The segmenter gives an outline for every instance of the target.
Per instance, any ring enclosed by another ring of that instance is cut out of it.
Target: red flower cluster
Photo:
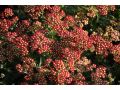
[[[67,71],[63,61],[61,60],[57,60],[53,61],[53,68],[51,68],[52,73],[51,71],[52,76],[56,77],[51,79],[54,80],[56,84],[62,84],[66,83],[66,81],[70,76],[70,72],[69,74],[68,69]]]
[[[43,53],[44,52],[49,52],[50,50],[50,45],[52,41],[47,38],[46,38],[44,34],[39,31],[41,30],[38,30],[38,32],[37,30],[31,38],[31,46],[32,50],[37,50],[39,54]]]
[[[24,6],[24,10],[27,14],[28,13],[29,16],[33,19],[38,19],[38,18],[45,8],[47,8],[47,6]]]
[[[21,55],[27,55],[29,51],[28,50],[28,42],[23,39],[23,37],[21,37],[17,36],[16,32],[8,32],[6,36],[9,42],[10,42],[14,45],[15,45]]]
[[[104,54],[105,56],[108,55],[108,50],[110,50],[112,46],[112,43],[103,39],[101,36],[97,35],[91,35],[91,39],[93,40],[93,45],[94,43],[95,50],[97,54]]]
[[[113,54],[114,58],[115,61],[119,63],[120,63],[120,44],[116,45],[114,45],[111,49],[111,53]]]
[[[108,6],[104,5],[98,5],[97,7],[100,14],[101,15],[107,15],[108,13]]]
[[[101,84],[99,85],[109,84],[109,81],[108,83],[106,78],[107,74],[106,72],[107,68],[103,66],[101,66],[97,68],[95,72],[91,74],[91,76],[95,84]]]
[[[12,16],[14,15],[13,10],[10,8],[6,8],[4,11],[4,15],[5,17]]]
[[[114,11],[115,10],[115,6],[113,5],[109,6],[111,5],[107,6],[109,5],[98,5],[96,6],[101,16],[102,15],[107,15],[109,11],[109,10]]]
[[[0,40],[0,61],[9,61],[14,62],[16,61],[15,65],[18,72],[24,74],[24,78],[22,82],[19,83],[22,84],[46,84],[50,83],[55,84],[80,84],[78,85],[85,84],[108,84],[107,79],[107,69],[106,67],[97,65],[94,61],[95,60],[88,59],[89,55],[84,55],[85,52],[90,51],[91,54],[95,52],[95,56],[96,55],[102,54],[105,59],[111,52],[114,57],[115,61],[120,63],[120,44],[116,45],[113,44],[112,41],[109,41],[103,38],[102,36],[98,35],[89,34],[86,30],[83,30],[78,24],[77,26],[78,19],[76,22],[75,16],[69,15],[68,15],[62,10],[60,6],[23,6],[24,10],[24,14],[27,14],[27,18],[23,20],[18,20],[18,17],[14,15],[13,10],[9,8],[6,8],[2,13],[0,19],[0,38],[2,35],[3,40]],[[97,6],[98,12],[99,10],[100,15],[107,15],[110,8],[110,6]],[[91,77],[92,82],[88,81],[87,80],[88,77],[83,74],[88,73],[89,73],[89,77]],[[111,6],[111,10],[114,11],[114,6]],[[113,37],[117,34],[119,39],[119,35],[117,31]],[[94,11],[92,16],[90,17],[95,17],[94,13]],[[47,53],[51,54],[47,56],[46,52]],[[93,48],[92,53],[91,51]],[[86,23],[86,21],[83,22]],[[88,24],[88,19],[87,22]]]
[[[96,77],[103,78],[107,77],[106,76],[106,67],[98,67],[96,70]]]
[[[87,85],[87,82],[85,82],[85,77],[80,73],[79,73],[74,77],[73,82],[74,80],[75,84],[80,85]]]

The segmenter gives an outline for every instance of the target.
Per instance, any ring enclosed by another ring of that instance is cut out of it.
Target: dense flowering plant
[[[64,85],[101,85],[120,84],[120,42],[119,44],[120,38],[120,6],[111,5],[83,6],[68,6],[64,5],[60,6],[56,5],[43,5],[37,6],[0,6],[0,70],[1,74],[0,75],[0,80],[1,78],[0,84],[9,84],[28,85],[26,84],[35,85],[51,85],[55,84]]]

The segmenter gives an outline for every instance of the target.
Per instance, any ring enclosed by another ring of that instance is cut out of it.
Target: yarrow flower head
[[[97,54],[106,54],[107,56],[108,52],[108,49],[109,51],[112,46],[113,46],[111,42],[104,40],[101,36],[97,35],[91,35],[91,37],[90,37],[93,41],[94,47],[95,45],[95,50]]]
[[[120,44],[116,45],[115,45],[110,49],[112,50],[110,50],[114,57],[114,60],[119,63],[120,63]]]
[[[40,54],[44,52],[49,52],[50,50],[50,45],[52,41],[47,38],[46,38],[44,34],[39,31],[41,30],[36,31],[33,35],[32,37],[31,35],[31,46],[32,50],[38,50],[36,51]]]

